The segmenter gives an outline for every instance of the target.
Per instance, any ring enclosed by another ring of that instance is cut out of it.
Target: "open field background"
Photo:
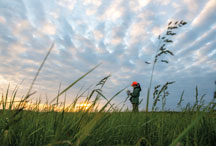
[[[100,113],[101,112],[96,113],[78,112],[79,113],[51,112],[23,111],[16,115],[17,111],[1,111],[0,123],[1,139],[1,145],[5,146],[9,145],[13,146],[17,145],[21,146],[38,145],[38,146],[45,145],[84,145],[99,145],[97,146],[106,145],[150,145],[154,146],[161,145],[185,145],[190,146],[195,145],[204,146],[211,146],[215,145],[216,131],[216,117],[215,113],[185,112],[175,113],[163,112],[159,113],[153,112],[147,113],[143,112],[137,113],[126,112]]]
[[[121,109],[112,106],[111,102],[118,94],[124,90],[120,91],[110,98],[104,106],[99,108],[97,103],[100,98],[105,98],[101,92],[94,92],[95,90],[87,97],[85,103],[90,106],[82,106],[74,112],[78,99],[77,97],[72,104],[68,106],[58,103],[58,95],[53,104],[44,104],[44,106],[40,106],[40,102],[32,103],[28,101],[30,95],[28,95],[17,103],[16,102],[16,94],[17,90],[14,90],[10,98],[8,92],[6,94],[2,94],[2,98],[0,104],[1,109],[0,114],[0,145],[5,146],[28,146],[32,145],[37,146],[48,145],[46,146],[57,145],[68,146],[72,145],[91,146],[112,145],[127,146],[131,145],[144,146],[165,146],[169,145],[174,146],[179,146],[183,145],[190,146],[211,146],[215,145],[216,131],[216,121],[215,104],[214,100],[207,105],[203,105],[200,101],[193,105],[189,105],[182,107],[180,112],[164,111],[156,111],[135,113],[127,110],[121,111]]]
[[[183,96],[183,92],[178,104],[181,110],[180,112],[166,112],[164,109],[166,101],[168,85],[174,82],[168,82],[164,85],[155,87],[153,95],[154,101],[151,112],[148,112],[148,107],[146,112],[134,113],[130,112],[119,107],[114,106],[111,102],[113,99],[126,89],[126,88],[119,91],[110,98],[105,97],[103,94],[103,87],[107,80],[110,76],[104,77],[86,97],[84,104],[78,110],[74,111],[77,103],[82,94],[78,95],[72,103],[66,106],[65,101],[63,103],[59,103],[60,96],[63,95],[78,82],[98,67],[99,65],[96,66],[83,75],[64,89],[58,91],[58,95],[50,102],[41,105],[40,99],[34,103],[29,98],[36,93],[32,91],[35,82],[47,58],[53,47],[53,44],[41,64],[26,95],[17,101],[16,95],[18,91],[18,87],[16,87],[9,96],[9,85],[6,94],[2,93],[0,104],[1,111],[0,112],[0,145],[5,146],[35,146],[48,145],[46,146],[57,145],[68,146],[72,145],[91,146],[112,145],[127,146],[131,145],[144,146],[165,146],[169,145],[174,146],[179,146],[184,145],[189,146],[193,145],[198,146],[211,146],[215,145],[216,129],[215,100],[213,100],[208,104],[204,104],[204,95],[200,97],[198,95],[198,88],[196,88],[196,102],[192,105],[188,104],[184,107],[181,106]],[[107,101],[105,105],[99,108],[99,98],[105,99]],[[160,99],[162,100],[162,110],[158,112],[157,104]],[[151,86],[150,85],[147,96],[149,98]]]
[[[0,1],[0,118],[0,146],[108,146],[112,145],[125,146],[216,146],[216,89],[212,84],[216,77],[216,43],[215,39],[216,33],[215,0],[167,0],[163,1],[155,0],[135,0],[131,1],[117,0],[102,1],[96,0],[64,0],[58,1],[23,0],[19,1]],[[138,81],[143,89],[140,95],[140,113],[131,112],[131,105],[125,93],[132,81]],[[46,55],[44,51],[50,43],[52,45]],[[86,78],[91,72],[92,76]],[[172,98],[168,98],[171,93]]]

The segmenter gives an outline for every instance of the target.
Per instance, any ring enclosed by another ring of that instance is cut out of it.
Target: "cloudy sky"
[[[16,84],[21,83],[18,96],[25,94],[38,68],[52,43],[55,42],[55,46],[52,51],[33,89],[37,91],[33,98],[41,96],[44,100],[46,96],[51,100],[57,93],[60,82],[64,88],[96,65],[102,63],[97,69],[73,87],[67,94],[67,102],[70,103],[80,88],[86,89],[90,86],[94,86],[100,79],[110,74],[112,75],[105,86],[103,93],[109,98],[124,87],[130,85],[132,81],[137,81],[141,84],[142,90],[140,98],[144,98],[141,109],[145,107],[146,94],[149,83],[152,65],[145,64],[145,61],[152,61],[159,44],[158,35],[165,33],[167,25],[170,21],[185,20],[188,24],[180,28],[176,31],[177,35],[172,38],[173,42],[167,46],[175,55],[166,57],[170,64],[158,62],[155,69],[153,81],[153,86],[160,84],[164,84],[168,81],[176,81],[168,89],[170,94],[167,98],[166,109],[175,109],[176,105],[183,90],[184,90],[184,104],[195,101],[195,89],[197,84],[199,91],[199,96],[206,94],[205,100],[210,101],[213,97],[213,93],[215,89],[214,81],[216,80],[216,0],[15,0],[0,0],[0,84],[1,92],[5,93],[9,82],[12,90]],[[118,104],[126,98],[125,92],[117,97],[112,103]],[[126,106],[132,108],[128,101]],[[150,99],[150,105],[152,105],[152,99]],[[130,86],[128,89],[133,90]],[[160,107],[161,103],[157,106]]]

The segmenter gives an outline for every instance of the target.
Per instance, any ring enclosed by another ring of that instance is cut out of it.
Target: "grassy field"
[[[54,103],[46,104],[41,104],[40,102],[32,103],[28,100],[29,94],[17,102],[16,95],[17,90],[15,89],[9,99],[8,89],[6,95],[2,94],[2,98],[0,102],[0,145],[5,146],[43,146],[41,145],[49,146],[53,145],[72,146],[74,145],[79,146],[108,146],[112,145],[125,146],[133,145],[140,146],[179,146],[183,145],[190,146],[211,146],[215,145],[216,133],[216,118],[215,107],[216,105],[214,101],[207,105],[203,105],[201,99],[193,105],[183,107],[181,112],[162,111],[142,112],[136,113],[128,111],[122,111],[118,108],[114,108],[110,102],[120,93],[125,90],[121,90],[108,100],[101,92],[102,88],[93,90],[87,97],[85,101],[89,106],[84,106],[74,111],[74,109],[80,96],[77,96],[73,103],[67,106],[63,103],[63,104],[58,103],[59,96],[56,97]],[[99,108],[97,103],[100,98],[106,98],[108,101],[104,106]],[[177,104],[180,106],[180,102]]]
[[[196,93],[195,97],[196,101],[193,105],[188,104],[184,107],[180,106],[183,99],[184,91],[177,105],[181,108],[181,112],[165,112],[166,98],[168,95],[168,85],[175,83],[173,82],[168,82],[162,86],[160,85],[154,87],[152,111],[149,113],[149,100],[152,87],[153,75],[156,63],[161,55],[168,54],[173,55],[173,53],[164,46],[174,41],[159,36],[159,39],[162,43],[155,56],[152,67],[150,83],[147,91],[146,112],[135,113],[116,108],[110,103],[113,99],[126,89],[125,88],[116,93],[113,97],[108,98],[103,95],[102,89],[106,81],[110,76],[103,78],[96,86],[86,97],[84,103],[90,106],[84,106],[79,109],[74,111],[79,99],[87,90],[77,95],[71,105],[65,107],[65,102],[59,104],[59,97],[71,88],[78,82],[99,66],[99,64],[93,68],[62,90],[59,87],[58,95],[50,102],[42,104],[39,99],[36,103],[31,103],[30,98],[35,92],[32,92],[33,86],[42,68],[54,45],[52,45],[39,68],[27,93],[22,99],[15,99],[18,89],[17,86],[9,97],[9,85],[7,92],[3,94],[0,103],[0,146],[50,146],[54,145],[71,146],[109,146],[113,145],[124,146],[175,146],[216,146],[216,115],[215,110],[216,105],[215,99],[208,104],[204,104],[204,95],[198,98],[198,88],[196,88]],[[167,29],[171,32],[169,29],[175,29],[188,23],[181,21],[177,21],[173,27],[169,26],[172,22],[169,23]],[[103,107],[98,108],[98,102],[101,98],[107,101]],[[158,101],[162,101],[162,110],[158,112],[157,105]],[[170,33],[166,35],[175,35],[176,33]],[[168,63],[165,59],[160,61]]]
[[[56,112],[52,111],[48,112],[17,110],[2,110],[0,113],[0,129],[1,133],[0,136],[1,145],[8,146],[8,145],[19,146],[26,146],[35,145],[39,146],[46,145],[63,145],[67,146],[72,145],[88,145],[92,146],[97,145],[99,146],[104,145],[120,145],[124,146],[129,145],[143,145],[156,146],[179,145],[185,145],[190,146],[194,145],[203,146],[211,146],[215,145],[216,133],[216,116],[214,112],[147,112],[149,113],[142,112],[138,113],[126,112],[78,112],[70,113],[62,111],[63,112]]]
[[[125,88],[116,93],[113,97],[107,98],[103,95],[102,88],[107,80],[110,76],[105,77],[97,84],[96,88],[89,93],[86,98],[84,103],[89,105],[74,111],[80,97],[83,96],[84,91],[77,95],[72,104],[65,106],[65,103],[59,103],[59,97],[76,84],[76,83],[87,75],[97,67],[97,66],[72,83],[67,87],[61,91],[59,90],[58,94],[51,102],[47,102],[47,104],[41,104],[39,99],[36,103],[30,102],[29,97],[35,93],[31,91],[34,83],[39,73],[37,73],[26,95],[21,99],[16,99],[18,88],[16,87],[9,97],[9,85],[7,92],[3,94],[0,103],[0,146],[50,146],[54,145],[71,146],[108,146],[112,145],[125,146],[130,146],[134,145],[139,146],[194,146],[214,146],[216,137],[216,117],[215,109],[216,105],[214,100],[209,105],[203,104],[203,95],[200,99],[198,96],[198,88],[196,88],[196,101],[194,105],[188,105],[184,107],[181,107],[181,103],[183,96],[183,92],[178,105],[181,109],[181,112],[172,112],[158,111],[156,107],[158,99],[161,98],[165,105],[166,94],[161,94],[166,92],[169,82],[160,88],[155,88],[154,95],[155,96],[153,105],[152,112],[142,112],[136,113],[122,110],[115,107],[111,104],[111,101],[122,92],[125,91]],[[100,98],[107,100],[106,104],[102,107],[98,108],[98,102]]]
[[[96,88],[89,93],[84,102],[90,106],[84,106],[79,109],[74,111],[80,97],[83,96],[84,91],[77,95],[72,104],[66,106],[65,103],[59,103],[59,96],[61,95],[69,89],[77,82],[93,70],[94,68],[61,91],[59,90],[58,94],[51,102],[47,102],[47,104],[41,104],[40,101],[34,103],[29,100],[29,97],[35,93],[30,91],[34,82],[34,80],[26,96],[21,99],[16,99],[16,96],[18,88],[14,89],[9,97],[9,86],[6,93],[2,95],[0,102],[0,145],[5,146],[49,146],[53,145],[72,146],[108,146],[112,145],[125,146],[133,145],[140,146],[179,146],[183,145],[190,146],[214,146],[216,137],[216,117],[215,109],[216,105],[214,100],[207,105],[203,103],[203,95],[200,99],[198,96],[198,88],[196,88],[196,101],[194,105],[181,106],[183,93],[178,104],[181,108],[181,112],[173,112],[159,111],[155,108],[150,112],[142,112],[136,113],[122,110],[115,107],[111,104],[111,101],[122,92],[126,90],[123,89],[118,92],[111,98],[106,98],[102,93],[102,88],[109,76],[104,78],[98,83]],[[156,107],[159,98],[161,98],[165,106],[165,95],[159,93],[165,93],[168,83],[159,90],[154,92],[155,100],[152,107]],[[106,104],[99,108],[98,106],[98,102],[100,98],[107,100]]]

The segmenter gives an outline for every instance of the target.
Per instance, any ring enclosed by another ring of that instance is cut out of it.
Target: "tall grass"
[[[159,35],[158,40],[159,40],[158,47],[156,49],[156,53],[154,57],[154,59],[152,65],[151,75],[149,85],[147,90],[146,107],[146,112],[148,112],[149,108],[149,100],[151,92],[152,85],[154,73],[156,65],[156,64],[160,58],[162,56],[166,55],[170,55],[174,56],[174,54],[171,50],[167,49],[168,45],[171,43],[173,43],[172,37],[176,35],[176,32],[173,31],[187,24],[185,21],[181,20],[181,21],[172,22],[172,21],[169,22],[167,28],[166,33],[162,36]],[[161,59],[160,61],[163,63],[170,63],[168,62],[170,61]],[[146,61],[145,63],[148,64],[152,64]]]
[[[81,89],[71,104],[66,105],[66,95],[64,102],[60,103],[59,100],[60,96],[73,87],[78,82],[96,69],[100,64],[91,69],[86,73],[62,90],[60,84],[57,96],[50,101],[47,99],[46,103],[42,104],[40,98],[35,102],[31,102],[30,97],[36,92],[32,92],[33,86],[38,76],[54,45],[52,45],[39,68],[27,93],[21,100],[16,97],[19,87],[15,87],[10,96],[10,84],[8,87],[6,93],[2,93],[2,97],[0,103],[0,145],[5,146],[52,146],[56,145],[65,146],[103,146],[109,145],[128,146],[134,145],[139,146],[165,146],[169,145],[173,146],[180,145],[192,146],[190,145],[210,146],[215,144],[216,132],[216,124],[215,109],[216,105],[214,100],[207,105],[203,104],[204,95],[199,97],[197,86],[196,89],[195,104],[184,107],[181,105],[184,93],[183,91],[177,106],[181,107],[181,112],[170,112],[160,111],[156,112],[157,100],[162,99],[162,108],[164,111],[166,100],[168,85],[174,82],[168,82],[162,86],[156,86],[154,94],[154,105],[153,112],[145,112],[135,113],[124,111],[115,108],[111,101],[126,89],[124,88],[116,93],[111,97],[106,97],[103,93],[103,88],[106,82],[111,77],[109,75],[100,80],[85,98],[84,102],[90,106],[84,107],[77,110],[75,108],[80,99],[90,88],[85,90]],[[107,102],[101,107],[98,106],[100,99],[103,99]]]
[[[28,111],[22,110],[16,120],[11,117],[15,111],[10,110],[1,111],[0,124],[1,136],[0,134],[1,145],[7,146],[8,145],[18,145],[22,146],[35,145],[90,145],[146,145],[150,145],[154,146],[161,145],[189,145],[187,146],[196,145],[214,145],[216,134],[216,130],[215,123],[216,121],[214,112],[182,112],[178,113],[172,112],[145,113],[141,112],[136,114],[129,112],[90,112],[86,111],[72,112],[67,112],[63,110],[60,112],[56,112],[50,109],[50,111],[40,112],[38,110]]]
[[[59,93],[63,93],[60,90],[55,98],[54,103],[40,105],[40,99],[35,103],[29,101],[24,102],[21,100],[24,106],[16,106],[17,98],[16,100],[17,87],[12,91],[11,96],[9,96],[10,85],[5,94],[2,94],[0,117],[0,145],[7,146],[16,146],[43,145],[50,146],[54,145],[71,146],[76,145],[87,146],[116,145],[127,146],[131,145],[144,146],[162,146],[169,145],[173,146],[180,145],[185,145],[189,146],[193,145],[204,146],[210,146],[215,144],[216,130],[215,104],[214,100],[207,105],[201,104],[204,96],[198,97],[198,87],[196,87],[195,105],[183,107],[181,112],[148,112],[133,113],[125,111],[120,112],[112,106],[111,101],[125,89],[120,90],[110,98],[105,97],[102,93],[102,88],[107,80],[100,80],[90,94],[86,96],[85,102],[91,105],[87,108],[80,109],[76,111],[73,110],[80,97],[86,90],[80,93],[70,105],[65,106],[65,103],[60,104],[58,101]],[[168,82],[155,92],[156,99],[164,96],[162,93],[166,91],[168,85],[173,83],[172,82]],[[99,109],[97,109],[97,103],[100,98],[107,100],[107,103]],[[178,105],[180,106],[183,99],[183,92]],[[68,89],[68,87],[62,90]],[[70,87],[73,83],[69,85]]]

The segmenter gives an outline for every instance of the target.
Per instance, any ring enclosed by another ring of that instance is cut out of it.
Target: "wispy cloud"
[[[167,58],[171,62],[167,65],[163,64],[157,64],[154,79],[154,84],[161,84],[171,80],[176,80],[176,83],[171,90],[174,99],[172,99],[168,106],[172,107],[173,103],[178,101],[178,93],[185,89],[188,97],[193,97],[194,86],[197,85],[207,93],[209,101],[214,89],[212,84],[215,79],[216,65],[216,42],[215,38],[216,34],[216,17],[214,12],[216,8],[216,4],[215,0],[183,0],[185,1],[175,0],[156,1],[150,0],[135,0],[131,1],[115,0],[104,1],[98,0],[85,0],[77,1],[63,0],[59,1],[23,0],[21,1],[0,1],[0,80],[0,85],[3,89],[8,82],[19,83],[25,78],[23,86],[27,87],[34,75],[49,46],[52,42],[56,43],[55,47],[41,73],[35,87],[42,94],[47,92],[51,95],[55,94],[61,81],[64,87],[73,81],[98,63],[103,62],[103,65],[76,86],[72,92],[76,92],[81,85],[91,85],[110,73],[113,75],[107,84],[105,94],[110,96],[133,81],[136,80],[140,82],[143,88],[141,98],[145,97],[151,71],[151,65],[145,64],[145,61],[151,61],[157,48],[158,42],[157,38],[159,34],[163,34],[169,21],[184,20],[188,22],[188,25],[178,31],[173,44],[168,47],[170,48],[176,56]],[[115,102],[120,102],[125,95],[123,93]]]

